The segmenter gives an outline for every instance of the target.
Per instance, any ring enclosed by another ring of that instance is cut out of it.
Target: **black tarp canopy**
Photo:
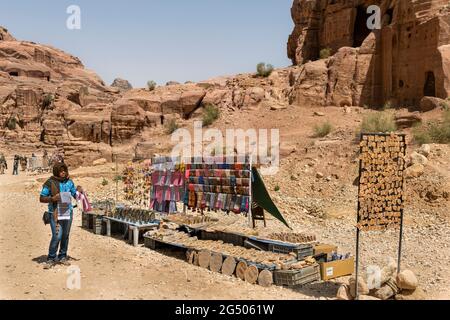
[[[264,209],[281,222],[289,228],[292,229],[282,215],[276,206],[273,202],[265,186],[261,176],[258,171],[254,166],[252,169],[252,191],[253,201],[259,206]]]

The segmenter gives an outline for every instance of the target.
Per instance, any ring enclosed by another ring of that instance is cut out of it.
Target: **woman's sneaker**
[[[44,269],[51,269],[54,265],[55,267],[56,261],[54,260],[47,260],[44,264]]]

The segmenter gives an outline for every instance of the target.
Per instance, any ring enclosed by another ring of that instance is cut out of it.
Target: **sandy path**
[[[7,299],[308,299],[334,295],[337,287],[333,284],[312,285],[306,288],[290,289],[274,287],[268,289],[247,284],[239,280],[192,266],[178,259],[141,247],[134,248],[121,240],[95,235],[82,229],[79,214],[76,218],[72,227],[69,250],[69,255],[75,259],[72,263],[81,269],[81,290],[69,290],[66,285],[68,277],[67,267],[58,266],[50,270],[44,270],[42,264],[45,259],[51,234],[50,228],[43,225],[41,218],[45,205],[38,204],[38,194],[40,186],[34,178],[21,175],[14,177],[9,173],[0,177],[0,258],[0,299]]]

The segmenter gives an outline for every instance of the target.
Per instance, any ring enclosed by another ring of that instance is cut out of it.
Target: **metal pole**
[[[403,209],[401,212],[400,233],[399,242],[398,260],[398,265],[397,272],[400,273],[401,265],[401,260],[402,246],[403,228]]]
[[[357,226],[356,243],[356,257],[355,284],[355,300],[359,300],[358,286],[359,266],[359,242],[360,230],[358,225]],[[361,175],[362,165],[362,161],[360,158],[359,165],[358,186],[358,194],[357,215],[357,225],[359,223],[360,219],[359,213],[360,211],[360,202],[359,198],[360,192],[360,185]],[[363,134],[362,133],[360,139],[361,142],[363,138]],[[362,153],[362,147],[360,147],[360,156]]]
[[[248,218],[249,226],[252,227],[252,181],[253,177],[252,172],[252,155],[250,155],[249,164],[250,162],[250,170],[249,189],[249,207]],[[245,164],[245,161],[244,162]]]
[[[401,258],[402,248],[403,228],[403,223],[404,209],[401,210],[400,225],[399,248],[398,255],[398,265],[397,272],[400,273],[401,267]],[[402,180],[402,193],[403,191],[402,198],[402,206],[404,203],[404,196],[403,198],[405,184],[404,173],[406,165],[404,160],[403,162],[402,175],[403,175]],[[404,155],[406,155],[406,137],[407,136],[403,135],[404,148]]]
[[[359,237],[360,231],[358,227],[357,226],[356,243],[356,262],[355,283],[355,300],[359,300],[358,284],[359,268]]]

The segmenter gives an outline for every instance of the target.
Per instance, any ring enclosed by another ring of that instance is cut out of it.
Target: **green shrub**
[[[318,138],[319,137],[324,137],[328,135],[328,134],[332,132],[333,128],[332,124],[328,121],[318,125],[315,125],[314,129],[315,135],[314,133],[314,137]]]
[[[440,105],[444,111],[448,111],[450,108],[450,100],[448,99],[445,100],[445,101],[440,104]]]
[[[366,132],[371,132],[376,133],[381,132],[383,133],[388,132],[392,132],[397,130],[397,126],[393,112],[383,111],[381,112],[372,113],[364,117],[362,123],[361,127],[361,131]]]
[[[274,188],[274,191],[277,192],[280,190],[279,184],[278,186],[277,184]]]
[[[17,122],[16,118],[13,117],[9,119],[7,123],[7,126],[9,130],[15,130],[16,128]]]
[[[108,179],[107,181],[104,177],[102,181],[102,186],[104,186],[108,185]]]
[[[220,116],[220,112],[218,108],[214,105],[209,104],[205,106],[202,119],[203,122],[203,126],[208,126],[215,122],[219,117]]]
[[[157,85],[155,81],[151,80],[147,82],[147,87],[149,91],[153,91],[155,89]]]
[[[273,72],[274,68],[271,64],[266,64],[262,62],[257,65],[257,72],[258,76],[263,77],[268,77]]]
[[[419,144],[433,143],[442,144],[450,144],[450,109],[444,112],[443,120],[441,123],[435,122],[430,122],[425,125],[420,126],[413,129],[414,141]]]
[[[177,130],[179,129],[179,125],[177,123],[175,119],[170,119],[170,120],[165,126],[166,133],[170,135],[171,134]]]
[[[52,94],[48,94],[46,95],[45,95],[43,100],[42,105],[44,109],[50,107],[54,100],[54,96]]]
[[[115,182],[119,182],[123,180],[123,177],[120,175],[118,175],[114,177],[113,181]]]
[[[331,49],[329,48],[323,48],[325,49],[321,49],[319,55],[320,55],[320,59],[326,59],[330,57],[331,55]]]

